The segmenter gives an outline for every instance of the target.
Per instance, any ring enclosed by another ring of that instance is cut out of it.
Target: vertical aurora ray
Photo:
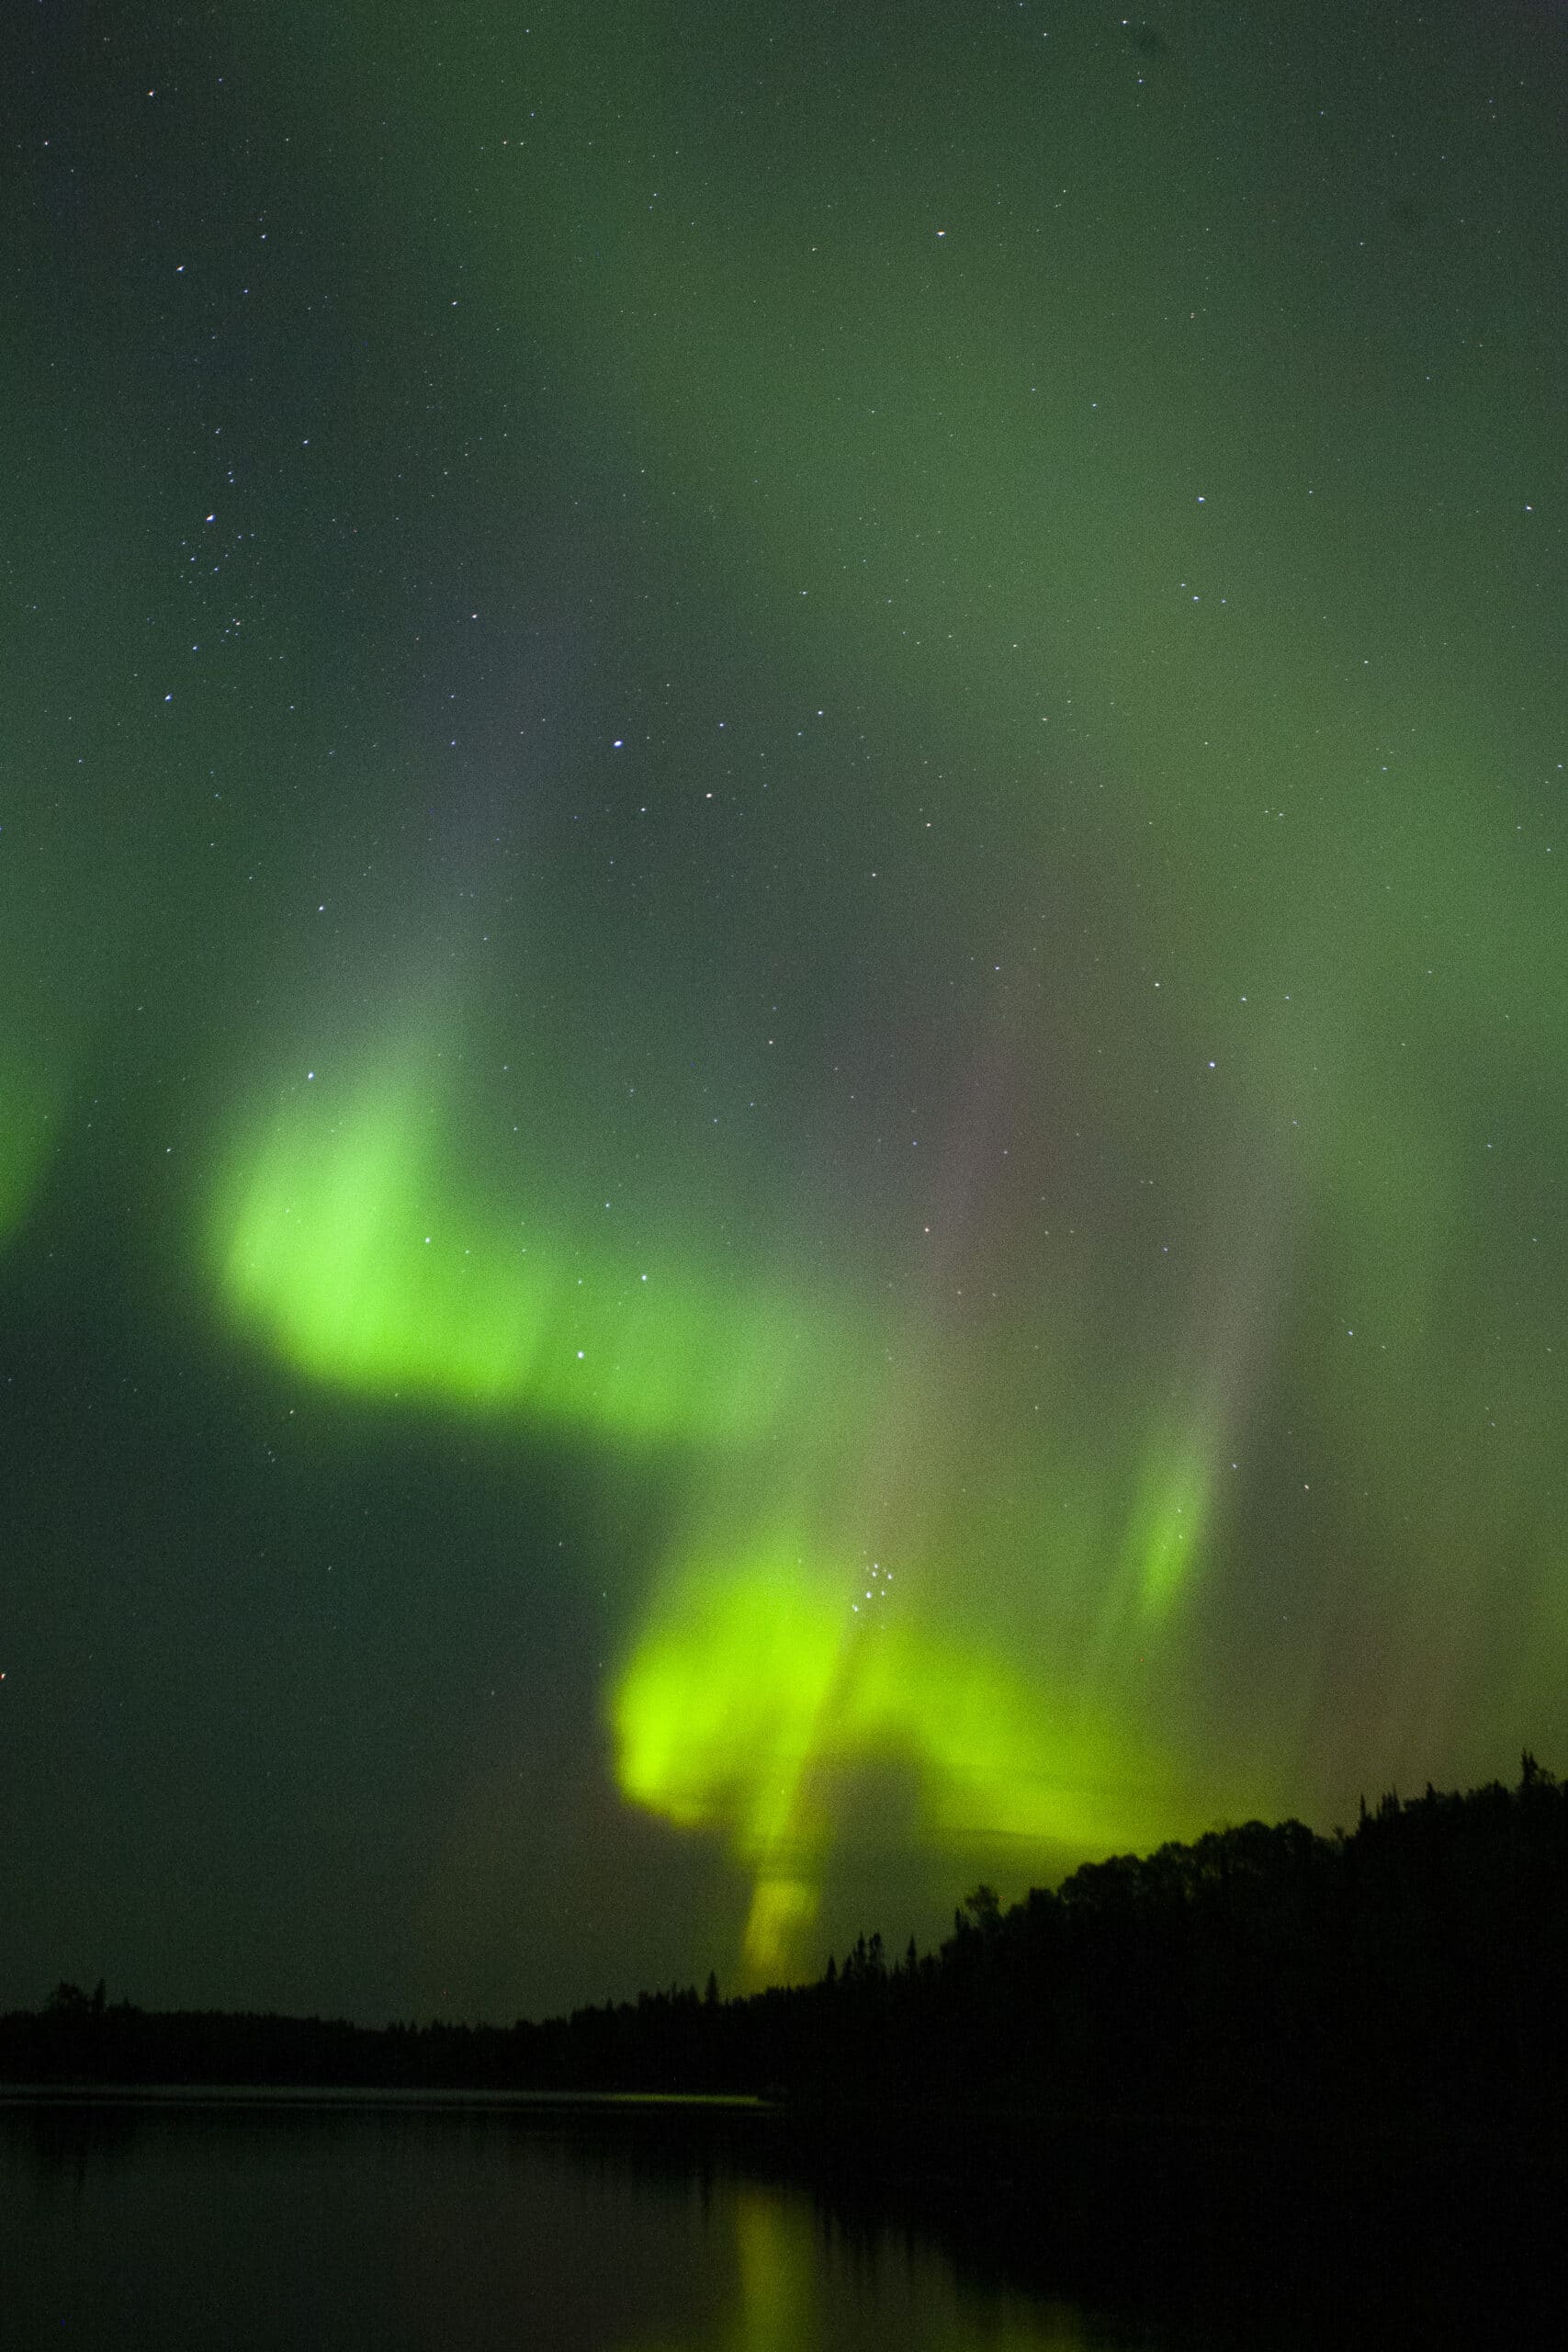
[[[685,1829],[718,1833],[752,1884],[744,1954],[754,1982],[796,1969],[806,1961],[823,1867],[833,1840],[853,1821],[844,1795],[868,1767],[903,1776],[914,1789],[921,1840],[951,1857],[1002,1849],[1032,1860],[1084,1855],[1157,1835],[1182,1805],[1170,1771],[1125,1723],[1100,1713],[1064,1677],[1010,1667],[991,1643],[956,1638],[928,1623],[917,1599],[908,1608],[880,1564],[822,1563],[784,1540],[761,1552],[690,1564],[666,1579],[612,1695],[619,1785],[630,1800]]]

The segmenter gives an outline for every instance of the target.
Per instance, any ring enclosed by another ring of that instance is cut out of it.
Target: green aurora
[[[63,1894],[42,1800],[15,1942],[167,1998],[226,1937],[158,1808],[167,1779],[209,1790],[210,1831],[249,1850],[280,1925],[235,1996],[282,2003],[343,1924],[333,2001],[516,2012],[683,1974],[811,1971],[860,1925],[930,1934],[976,1876],[1014,1892],[1081,1859],[1259,1812],[1344,1818],[1363,1786],[1485,1777],[1562,1732],[1567,915],[1563,900],[1561,20],[1466,5],[1347,27],[1302,4],[1233,17],[1190,4],[1139,30],[1089,8],[452,7],[289,5],[144,52],[123,27],[74,92],[41,29],[11,265],[30,338],[6,400],[27,469],[12,560],[14,685],[0,845],[11,1034],[0,1046],[0,1233],[38,1482],[124,1476],[123,1516],[62,1532],[26,1480],[0,1537],[26,1571],[1,1661],[19,1790],[59,1735],[120,1826],[102,1905]],[[175,1676],[170,1705],[118,1717],[117,1653]],[[224,1726],[242,1619],[272,1679]],[[331,1788],[337,1890],[286,1860],[324,1820]],[[117,1943],[113,1889],[160,1889]]]

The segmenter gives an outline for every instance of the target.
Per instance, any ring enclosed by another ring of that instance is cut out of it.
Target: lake
[[[695,2102],[558,2102],[399,2094],[210,2093],[38,2095],[0,2091],[0,2345],[8,2352],[64,2344],[100,2352],[1201,2352],[1313,2343],[1429,2344],[1450,2331],[1476,2290],[1492,2322],[1504,2314],[1456,2231],[1495,2170],[1472,2173],[1418,2257],[1390,2267],[1384,2206],[1407,2167],[1373,2154],[1334,2219],[1271,2199],[1249,2215],[1240,2169],[1173,2207],[1159,2183],[1192,2171],[1128,2151],[1068,2161],[1042,2195],[1030,2184],[1006,2219],[1006,2175],[965,2199],[971,2154],[959,2145],[910,2203],[878,2184],[900,2173],[897,2145],[836,2146],[814,2170],[767,2112]],[[1080,2242],[1096,2245],[1098,2268],[1074,2267],[1064,2226],[1077,2182]],[[1183,2283],[1202,2213],[1234,2221]],[[1511,2254],[1494,2275],[1520,2278]]]
[[[539,2347],[542,2352],[1104,2352],[1174,2340],[1043,2295],[965,2282],[940,2246],[901,2227],[836,2220],[807,2188],[749,2176],[724,2119],[635,2117],[546,2111],[495,2102],[208,2098],[21,2103],[0,2096],[0,2341],[11,2352],[44,2346],[239,2352],[434,2352],[434,2347]]]

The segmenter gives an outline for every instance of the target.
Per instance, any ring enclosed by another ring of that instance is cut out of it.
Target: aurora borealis
[[[1562,11],[1524,0],[1402,10],[999,6],[241,5],[176,19],[79,0],[10,26],[5,190],[7,693],[0,782],[0,1232],[6,1467],[0,1517],[0,1997],[31,2001],[61,1975],[156,2002],[509,2017],[682,1980],[812,1972],[863,1928],[929,1940],[977,1877],[1013,1895],[1080,1860],[1258,1814],[1348,1821],[1360,1792],[1487,1778],[1564,1747],[1567,1048]]]

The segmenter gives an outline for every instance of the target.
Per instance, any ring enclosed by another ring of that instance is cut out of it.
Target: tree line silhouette
[[[1546,2142],[1568,2121],[1568,1789],[1526,1753],[1518,1784],[1363,1804],[1355,1830],[1321,1837],[1295,1820],[1219,1828],[1194,1842],[1093,1864],[1005,1909],[987,1886],[970,1894],[940,1950],[889,1959],[879,1936],[863,1937],[815,1983],[724,2000],[715,1980],[513,2027],[396,2023],[377,2030],[340,2020],[198,2012],[153,2013],[62,1983],[41,2011],[0,2017],[0,2080],[40,2083],[203,2084],[761,2095],[807,2109],[961,2109],[1070,2117],[1161,2116],[1241,2125],[1348,2121],[1446,2131],[1521,2127]]]

